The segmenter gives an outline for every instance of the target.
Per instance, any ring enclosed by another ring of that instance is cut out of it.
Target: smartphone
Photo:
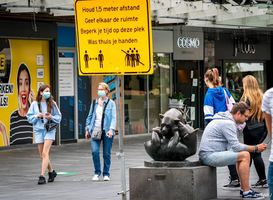
[[[45,115],[49,115],[49,113],[45,113]]]

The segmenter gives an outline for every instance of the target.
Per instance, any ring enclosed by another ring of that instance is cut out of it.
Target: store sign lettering
[[[180,36],[177,40],[177,46],[180,48],[199,48],[200,44],[200,42],[199,38],[182,37],[181,37]]]
[[[247,38],[246,39],[242,39],[238,38],[239,39],[234,39],[234,57],[235,57],[239,54],[237,53],[248,54],[255,54],[256,50],[255,45],[253,41]]]

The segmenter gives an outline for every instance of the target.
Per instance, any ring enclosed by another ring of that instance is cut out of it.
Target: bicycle
[[[193,126],[193,121],[191,119],[191,115],[190,117],[191,113],[191,110],[187,103],[185,102],[188,100],[190,100],[190,98],[185,98],[183,102],[183,106],[182,109],[179,109],[182,114],[182,116],[186,123],[190,125],[191,126]]]
[[[190,100],[190,98],[185,98],[183,102],[183,105],[179,106],[181,105],[177,106],[179,105],[172,105],[168,107],[170,108],[174,108],[180,111],[182,114],[183,119],[185,123],[190,125],[191,126],[193,125],[193,121],[191,119],[190,115],[191,110],[187,103],[185,102],[188,100]]]

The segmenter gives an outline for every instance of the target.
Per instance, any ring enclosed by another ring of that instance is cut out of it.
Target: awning
[[[226,28],[272,28],[273,24],[273,15],[272,17],[273,10],[272,1],[270,0],[267,3],[266,0],[259,1],[258,3],[254,0],[250,0],[251,4],[245,6],[246,0],[241,0],[241,3],[235,3],[240,0],[226,0],[225,4],[214,3],[209,0],[199,1],[169,0],[151,0],[151,11],[152,19],[155,23],[164,25],[165,24],[180,24],[190,26]],[[0,0],[0,12],[21,13],[46,13],[55,16],[74,16],[73,0]]]

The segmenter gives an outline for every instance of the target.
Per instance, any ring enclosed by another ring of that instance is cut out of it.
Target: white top
[[[272,130],[273,128],[273,88],[272,88],[268,90],[264,93],[262,105],[262,111],[268,113],[266,114],[270,114],[272,118]],[[270,162],[273,162],[273,142],[271,137],[271,151],[269,159]]]
[[[101,127],[102,117],[103,110],[102,106],[98,105],[96,110],[95,123],[95,127]]]

